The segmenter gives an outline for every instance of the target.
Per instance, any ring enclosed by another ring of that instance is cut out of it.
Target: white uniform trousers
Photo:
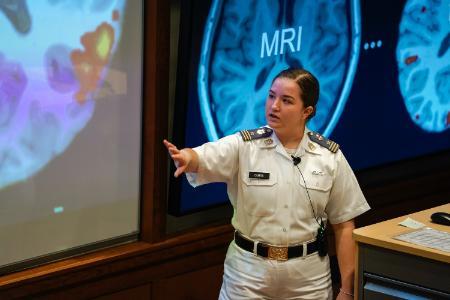
[[[281,261],[271,260],[257,256],[252,253],[242,249],[233,242],[229,245],[224,265],[224,270],[223,281],[219,297],[220,300],[259,299],[333,299],[331,281],[330,266],[328,256],[320,257],[317,252],[307,256],[290,259],[286,261]]]

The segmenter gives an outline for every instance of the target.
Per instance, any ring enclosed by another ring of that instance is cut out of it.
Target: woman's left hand
[[[353,300],[354,297],[349,293],[345,293],[340,290],[338,296],[337,294],[336,300]]]

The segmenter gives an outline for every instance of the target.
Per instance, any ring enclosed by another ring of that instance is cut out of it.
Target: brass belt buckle
[[[268,258],[280,261],[284,261],[288,260],[288,248],[286,247],[279,247],[269,246],[268,251]]]

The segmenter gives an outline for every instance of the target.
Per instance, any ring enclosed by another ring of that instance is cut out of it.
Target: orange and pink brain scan
[[[110,71],[110,64],[120,40],[122,29],[122,18],[127,0],[80,1],[76,0],[30,1],[0,1],[0,23],[2,27],[0,35],[0,188],[25,180],[44,168],[51,160],[65,151],[79,133],[83,130],[90,120],[94,112],[99,91],[105,83],[105,79]]]

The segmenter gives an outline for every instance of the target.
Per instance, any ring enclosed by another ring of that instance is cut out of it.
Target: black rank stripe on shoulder
[[[335,143],[335,142],[328,139],[319,134],[319,133],[310,131],[312,132],[308,132],[308,135],[310,139],[311,140],[326,148],[332,152],[335,153],[337,152],[339,148],[339,144]]]
[[[269,137],[272,134],[273,130],[269,128],[265,127],[263,127],[259,128],[250,130],[244,130],[240,131],[241,136],[244,141],[249,141],[257,139]]]

